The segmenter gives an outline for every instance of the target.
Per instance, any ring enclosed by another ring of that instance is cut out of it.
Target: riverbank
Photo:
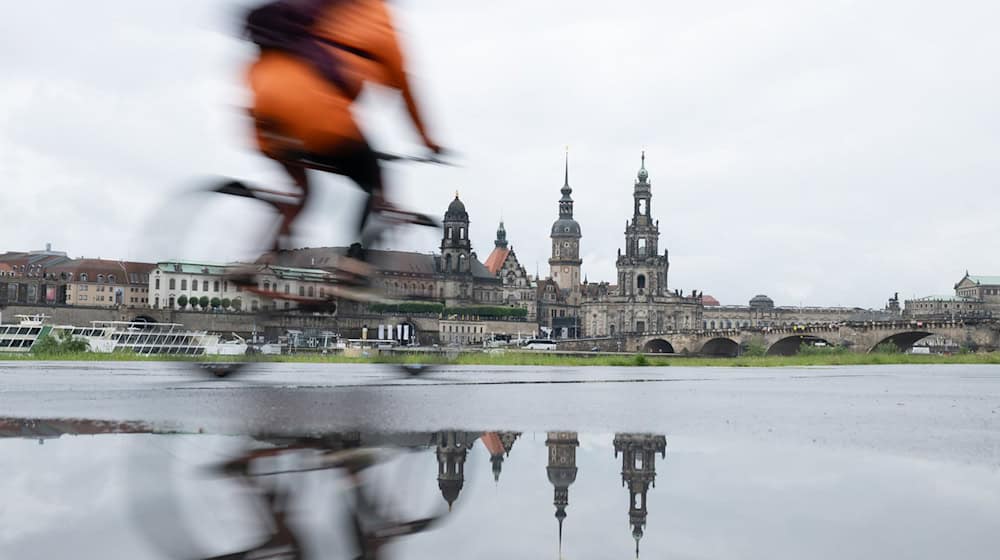
[[[337,354],[296,354],[273,356],[146,356],[129,353],[74,353],[35,355],[31,354],[0,354],[0,361],[43,361],[90,362],[113,361],[162,362],[232,362],[255,361],[281,363],[340,363],[439,364],[501,366],[621,366],[656,367],[675,366],[698,367],[789,367],[911,364],[916,365],[945,364],[1000,364],[1000,352],[941,355],[890,353],[855,354],[846,352],[784,356],[694,357],[667,355],[629,354],[591,354],[579,355],[525,351],[509,351],[501,353],[471,352],[454,355],[397,352],[358,357],[350,357]]]

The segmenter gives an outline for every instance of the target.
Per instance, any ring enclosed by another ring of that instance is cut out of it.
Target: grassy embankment
[[[374,355],[367,357],[347,357],[340,355],[301,354],[245,357],[145,356],[122,352],[110,353],[68,352],[36,354],[0,354],[0,361],[123,361],[156,362],[189,361],[196,362],[215,361],[222,362],[258,359],[265,362],[312,363],[405,363],[504,366],[661,366],[739,367],[826,366],[903,364],[1000,364],[1000,352],[988,353],[968,353],[945,356],[937,355],[916,355],[897,353],[881,353],[859,354],[844,352],[814,353],[786,356],[696,357],[674,356],[655,356],[634,354],[577,355],[555,354],[527,351],[510,351],[503,353],[468,352],[452,357],[425,353]]]

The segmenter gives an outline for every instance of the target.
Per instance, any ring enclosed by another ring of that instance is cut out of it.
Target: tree
[[[235,311],[239,312],[240,311],[242,306],[242,302],[240,298],[234,298],[232,301],[232,307]]]
[[[177,298],[176,303],[182,309],[187,306],[188,302],[188,298],[186,295],[182,295]]]
[[[210,306],[211,306],[213,310],[217,310],[221,305],[221,300],[217,297],[213,297],[210,301]]]
[[[767,347],[765,341],[760,337],[756,337],[747,342],[742,350],[742,355],[753,357],[761,357],[767,355]]]
[[[221,303],[222,308],[225,310],[230,308],[232,304],[232,300],[228,298],[222,298]]]
[[[62,330],[58,337],[51,334],[47,334],[40,337],[31,347],[31,353],[38,355],[54,355],[78,353],[86,352],[89,348],[88,342],[82,339],[78,339],[73,337],[71,332],[67,330]]]
[[[208,296],[201,296],[198,300],[199,305],[203,310],[207,308],[209,306],[210,300]]]

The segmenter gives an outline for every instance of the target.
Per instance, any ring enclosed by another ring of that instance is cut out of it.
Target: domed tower
[[[636,557],[639,558],[639,542],[643,536],[647,517],[647,494],[650,488],[655,486],[655,457],[658,452],[665,459],[666,436],[641,434],[616,434],[614,441],[615,457],[622,453],[622,482],[630,491],[629,521],[632,527],[632,535],[636,544]]]
[[[436,454],[439,467],[438,478],[439,488],[450,510],[464,485],[464,464],[468,453],[476,439],[463,432],[447,431],[436,434]]]
[[[444,234],[441,244],[441,271],[447,274],[468,273],[471,269],[471,242],[469,238],[469,217],[465,207],[456,192],[454,200],[450,204],[445,214],[443,224]]]
[[[651,207],[651,185],[648,172],[645,167],[645,154],[643,151],[641,165],[633,190],[634,212],[632,220],[626,224],[624,254],[619,250],[617,265],[619,273],[618,285],[619,295],[640,298],[667,294],[667,278],[669,267],[668,253],[665,249],[662,255],[658,254],[659,230],[657,221],[652,220]]]
[[[556,509],[555,516],[558,522],[559,530],[559,545],[561,558],[561,550],[563,522],[567,515],[565,510],[568,505],[568,488],[574,482],[578,472],[575,459],[576,449],[579,445],[578,437],[576,432],[548,432],[546,442],[548,450],[548,462],[547,471],[548,479],[554,488],[554,505]]]
[[[573,207],[574,203],[571,197],[572,190],[568,182],[568,150],[566,156],[564,185],[561,190],[562,196],[559,202],[559,219],[553,223],[551,232],[552,252],[549,260],[551,277],[556,282],[560,289],[571,290],[579,287],[582,261],[580,255],[581,227],[573,218]]]

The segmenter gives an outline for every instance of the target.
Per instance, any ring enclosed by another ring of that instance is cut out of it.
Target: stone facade
[[[66,253],[52,250],[48,244],[44,250],[24,252],[7,252],[0,255],[0,304],[59,304],[64,301],[61,297],[61,289],[65,284],[53,273],[47,269],[70,260]]]
[[[508,245],[506,228],[501,220],[498,228],[494,249],[487,259],[485,266],[489,272],[499,277],[501,284],[501,304],[510,307],[518,307],[526,309],[528,321],[535,321],[537,316],[536,293],[532,278],[518,260],[513,247]]]
[[[588,337],[619,336],[632,333],[675,331],[700,328],[702,324],[702,302],[696,293],[686,296],[668,289],[669,251],[659,252],[659,222],[653,220],[651,211],[652,193],[644,153],[633,191],[633,219],[626,222],[624,254],[619,248],[617,262],[618,284],[603,283],[583,286],[580,310],[582,334]]]
[[[294,302],[265,296],[248,291],[227,279],[227,267],[213,264],[171,261],[158,263],[149,275],[149,295],[150,307],[154,309],[181,309],[179,302],[182,295],[188,302],[199,301],[206,296],[210,302],[214,299],[229,300],[231,308],[251,312],[263,309],[293,309],[298,305]],[[259,290],[298,297],[326,297],[330,274],[320,270],[272,266],[267,264],[247,265],[254,266]],[[200,304],[188,303],[183,307],[200,308]]]
[[[149,308],[149,274],[157,265],[148,263],[94,259],[74,259],[46,269],[60,281],[59,298],[66,305],[98,307],[112,307]]]
[[[756,328],[786,326],[805,326],[840,323],[857,319],[866,310],[859,308],[835,307],[811,307],[777,306],[767,295],[756,295],[747,306],[731,305],[704,305],[702,329],[711,330],[719,330],[737,328]]]
[[[955,295],[935,295],[906,300],[904,313],[906,317],[925,319],[982,319],[1000,316],[1000,276],[972,275],[967,271],[961,280],[954,285]]]

